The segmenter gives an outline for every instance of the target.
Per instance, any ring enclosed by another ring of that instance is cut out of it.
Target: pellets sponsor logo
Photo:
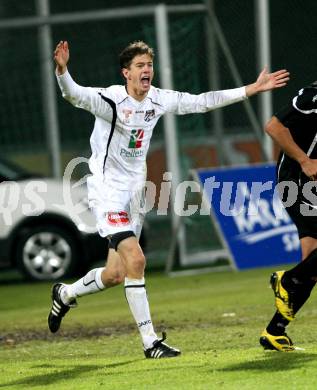
[[[131,133],[128,148],[131,149],[138,149],[142,147],[142,145],[144,134],[144,130],[142,129],[134,129],[130,131],[132,132]]]
[[[121,148],[120,154],[122,157],[131,158],[140,157],[144,156],[144,150],[142,149],[135,149],[127,150],[123,148]]]

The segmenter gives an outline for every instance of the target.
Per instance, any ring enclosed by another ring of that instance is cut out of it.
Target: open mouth
[[[145,76],[141,78],[141,83],[143,87],[146,87],[150,86],[150,78],[149,76]]]

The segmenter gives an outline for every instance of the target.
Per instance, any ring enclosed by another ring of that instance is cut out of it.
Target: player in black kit
[[[267,124],[265,130],[282,149],[277,166],[277,179],[279,183],[284,182],[283,188],[286,189],[280,195],[286,209],[297,228],[302,252],[302,261],[290,270],[273,272],[270,282],[274,293],[277,310],[272,319],[260,336],[260,344],[266,349],[282,351],[293,351],[295,347],[285,331],[288,324],[294,319],[295,315],[308,299],[317,279],[317,198],[316,194],[317,180],[317,81],[299,91],[289,104],[273,116]]]

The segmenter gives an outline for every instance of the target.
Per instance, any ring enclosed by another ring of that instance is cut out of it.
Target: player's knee
[[[132,231],[125,231],[127,232],[122,232],[112,235],[109,241],[111,244],[118,252],[127,265],[128,270],[138,273],[143,273],[145,266],[145,257],[142,250],[137,241],[135,235]],[[134,238],[129,240],[128,238]]]
[[[146,263],[145,257],[142,250],[139,245],[135,244],[136,245],[126,246],[124,249],[123,253],[123,257],[126,263],[127,269],[128,270],[137,273],[143,273],[143,272],[145,268],[145,261]]]
[[[105,286],[109,288],[109,287],[113,287],[118,285],[124,282],[125,277],[125,273],[122,271],[117,270],[113,270],[110,272],[106,269],[105,268],[102,274],[102,281]]]
[[[125,278],[125,276],[121,274],[117,273],[119,274],[114,274],[108,277],[106,281],[106,285],[107,287],[111,287],[119,285],[123,283]]]
[[[144,255],[142,251],[138,251],[137,253],[131,253],[130,261],[130,265],[134,270],[143,271],[145,267],[146,260]]]
[[[118,285],[123,283],[125,279],[126,273],[122,270],[117,270],[112,276],[112,278],[114,285]]]

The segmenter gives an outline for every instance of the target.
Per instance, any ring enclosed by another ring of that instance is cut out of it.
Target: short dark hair
[[[124,68],[128,68],[131,64],[134,57],[138,55],[148,54],[153,60],[154,56],[154,50],[145,43],[146,42],[140,41],[135,41],[131,43],[120,53],[119,58],[120,65],[121,69]]]

